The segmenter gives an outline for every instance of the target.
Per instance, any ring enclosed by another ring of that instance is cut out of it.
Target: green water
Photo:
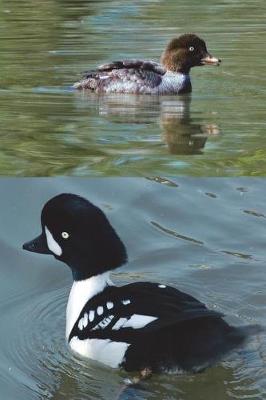
[[[18,1],[1,1],[0,17],[1,52],[0,65],[1,70],[0,91],[0,171],[1,175],[32,176],[71,175],[76,176],[112,176],[187,175],[199,176],[266,175],[265,102],[266,33],[265,28],[266,6],[264,0],[244,1],[178,1],[174,0],[104,1]],[[104,62],[125,57],[132,58],[137,57],[158,60],[167,41],[174,36],[189,31],[196,32],[206,40],[209,50],[223,61],[220,67],[202,67],[192,69],[193,92],[190,100],[175,96],[160,98],[128,96],[101,97],[84,95],[71,90],[71,86],[80,76],[80,72]]]

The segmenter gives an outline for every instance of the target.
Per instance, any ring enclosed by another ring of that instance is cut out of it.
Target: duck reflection
[[[217,135],[220,133],[217,125],[213,124],[202,124],[190,116],[191,95],[186,95],[178,97],[170,96],[162,96],[164,97],[142,95],[136,96],[127,94],[99,95],[83,91],[75,94],[79,108],[89,107],[94,109],[97,108],[97,112],[102,116],[109,119],[113,123],[123,123],[139,125],[142,124],[146,125],[153,124],[157,121],[161,129],[161,136],[163,141],[167,146],[169,153],[175,155],[184,155],[201,154],[209,136]],[[146,140],[155,141],[157,140],[153,137]]]
[[[226,362],[222,365],[216,366],[213,370],[205,374],[203,380],[200,374],[195,376],[187,375],[188,376],[167,375],[157,376],[153,379],[129,386],[124,383],[125,378],[133,378],[135,374],[124,374],[119,371],[100,368],[96,368],[87,375],[87,366],[81,367],[79,371],[73,371],[69,365],[64,365],[64,371],[57,371],[57,382],[52,390],[49,390],[49,398],[52,400],[75,399],[100,399],[125,400],[134,399],[138,400],[151,397],[158,400],[172,398],[178,399],[182,398],[182,393],[205,393],[205,398],[211,399],[210,387],[215,384],[215,388],[218,398],[225,399],[229,388],[231,392],[238,392],[235,382],[234,376],[235,368]],[[178,378],[178,385],[176,384]]]

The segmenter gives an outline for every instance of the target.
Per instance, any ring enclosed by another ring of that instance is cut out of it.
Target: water
[[[265,371],[266,355],[265,336],[261,335],[252,339],[246,347],[223,362],[201,374],[177,377],[173,376],[155,376],[138,388],[123,390],[123,380],[128,374],[110,369],[92,361],[79,359],[69,352],[64,342],[65,309],[71,282],[71,274],[67,267],[53,258],[23,251],[20,245],[40,233],[40,212],[43,205],[49,198],[61,192],[67,191],[83,195],[102,208],[126,244],[130,262],[112,275],[117,285],[140,280],[149,280],[173,285],[203,301],[210,307],[226,314],[229,322],[236,325],[257,323],[266,325],[265,276],[265,241],[266,195],[265,180],[260,178],[170,178],[152,178],[109,178],[95,179],[73,178],[24,178],[0,180],[0,200],[1,204],[0,223],[0,297],[1,319],[0,342],[0,398],[4,400],[55,399],[83,399],[124,400],[128,399],[185,400],[213,400],[214,396],[219,400],[240,399],[266,399],[266,380]]]
[[[61,175],[84,176],[126,176],[175,175],[212,176],[265,175],[266,170],[265,113],[265,68],[266,64],[265,43],[266,38],[265,25],[266,6],[264,0],[204,1],[167,0],[105,1],[65,1],[45,0],[41,2],[11,0],[1,4],[0,19],[1,52],[0,111],[1,125],[0,174],[14,176],[46,176]],[[205,67],[192,69],[193,91],[191,99],[176,97],[155,98],[128,96],[101,97],[84,95],[71,90],[72,83],[79,79],[81,72],[104,62],[125,57],[137,57],[158,60],[165,45],[170,38],[188,31],[196,32],[206,40],[210,52],[223,60],[221,67]]]

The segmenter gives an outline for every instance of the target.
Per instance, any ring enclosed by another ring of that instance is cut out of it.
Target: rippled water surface
[[[114,175],[187,174],[197,176],[266,175],[265,105],[266,33],[265,28],[266,6],[264,0],[203,1],[165,0],[109,1],[61,0],[25,1],[11,0],[1,2],[0,19],[1,52],[0,105],[0,173],[6,175],[19,175],[38,176],[65,175],[91,176]],[[191,99],[174,96],[161,98],[145,96],[88,96],[71,90],[72,83],[79,79],[81,72],[109,60],[138,57],[158,60],[167,41],[174,36],[189,31],[196,32],[206,40],[210,52],[223,60],[221,67],[205,67],[192,69],[193,91]]]
[[[123,390],[123,379],[128,375],[103,366],[95,362],[82,360],[70,354],[64,342],[65,309],[71,282],[71,274],[67,267],[53,258],[26,252],[21,249],[21,244],[40,232],[40,212],[43,205],[49,198],[63,191],[73,192],[85,196],[103,209],[126,244],[129,255],[129,264],[113,273],[113,280],[118,284],[140,280],[150,280],[173,285],[193,295],[214,309],[226,314],[229,322],[236,324],[266,323],[265,273],[266,257],[265,251],[266,233],[266,197],[265,180],[257,178],[213,179],[179,178],[171,179],[119,178],[97,179],[67,178],[45,179],[20,179],[1,179],[0,248],[1,257],[0,286],[1,328],[0,333],[0,398],[4,400],[59,399],[83,400],[88,399],[121,400],[132,399],[189,400],[266,399],[266,356],[265,335],[254,337],[246,347],[223,362],[201,374],[184,376],[155,376],[138,388]]]

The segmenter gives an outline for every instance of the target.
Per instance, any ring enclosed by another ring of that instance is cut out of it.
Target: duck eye
[[[62,238],[67,239],[69,238],[69,233],[64,231],[64,232],[61,233]]]
[[[189,49],[189,51],[193,52],[194,51],[194,47],[192,46],[190,46]]]

